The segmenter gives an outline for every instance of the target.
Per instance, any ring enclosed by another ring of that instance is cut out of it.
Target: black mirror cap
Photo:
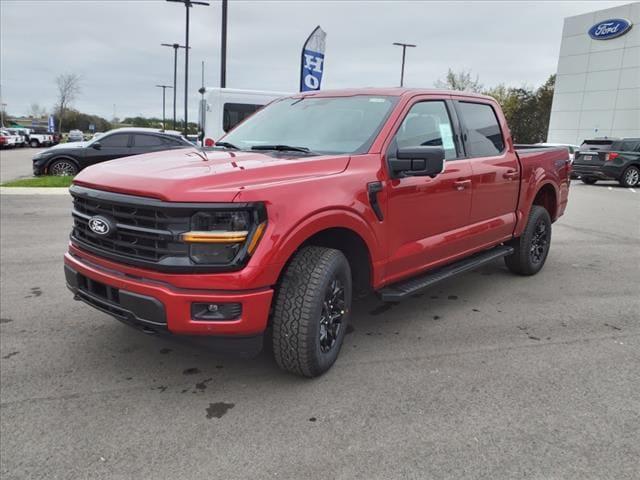
[[[95,142],[90,146],[93,148],[97,150],[101,150],[102,146],[100,142]]]
[[[393,175],[397,177],[412,176],[428,176],[433,178],[444,170],[445,150],[439,146],[416,146],[397,149],[396,157],[389,160],[390,167]]]

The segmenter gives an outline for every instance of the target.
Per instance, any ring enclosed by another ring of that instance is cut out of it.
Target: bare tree
[[[37,103],[35,102],[31,104],[29,109],[29,113],[31,117],[36,119],[44,117],[47,114],[46,109],[41,106]]]
[[[449,69],[444,80],[439,80],[435,82],[436,88],[440,88],[452,90],[465,91],[480,93],[483,89],[483,85],[479,81],[479,77],[476,75],[475,79],[472,78],[471,71],[467,71],[463,70],[459,72],[455,72],[451,69]]]
[[[56,109],[58,116],[58,130],[62,133],[62,124],[64,116],[70,105],[77,97],[81,90],[81,77],[77,74],[63,74],[56,77],[56,82],[58,90],[58,99]]]

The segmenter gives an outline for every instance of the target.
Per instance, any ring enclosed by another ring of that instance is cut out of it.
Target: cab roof
[[[362,95],[396,96],[398,97],[420,95],[454,95],[463,96],[471,98],[478,98],[494,100],[493,97],[471,92],[440,89],[408,88],[402,87],[367,87],[365,88],[356,88],[312,91],[308,92],[303,92],[292,95],[292,97],[300,97],[304,96],[323,97],[349,96]]]

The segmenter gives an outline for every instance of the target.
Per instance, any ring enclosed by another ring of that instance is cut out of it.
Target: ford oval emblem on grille
[[[108,236],[113,232],[114,228],[112,222],[108,219],[104,217],[100,216],[94,216],[89,219],[88,224],[90,230],[96,234],[102,236]]]

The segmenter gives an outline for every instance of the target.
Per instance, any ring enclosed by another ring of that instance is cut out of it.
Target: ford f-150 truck
[[[522,275],[535,275],[543,266],[550,248],[551,226],[564,212],[568,199],[570,164],[566,148],[515,149],[505,118],[497,102],[489,97],[459,92],[392,88],[327,91],[299,94],[274,101],[236,127],[210,150],[186,149],[130,157],[88,167],[75,178],[72,189],[74,222],[65,263],[66,282],[76,298],[146,332],[187,336],[251,354],[268,342],[281,369],[311,378],[330,369],[341,349],[355,294],[372,290],[385,301],[396,302],[438,282],[503,257],[509,270]]]

